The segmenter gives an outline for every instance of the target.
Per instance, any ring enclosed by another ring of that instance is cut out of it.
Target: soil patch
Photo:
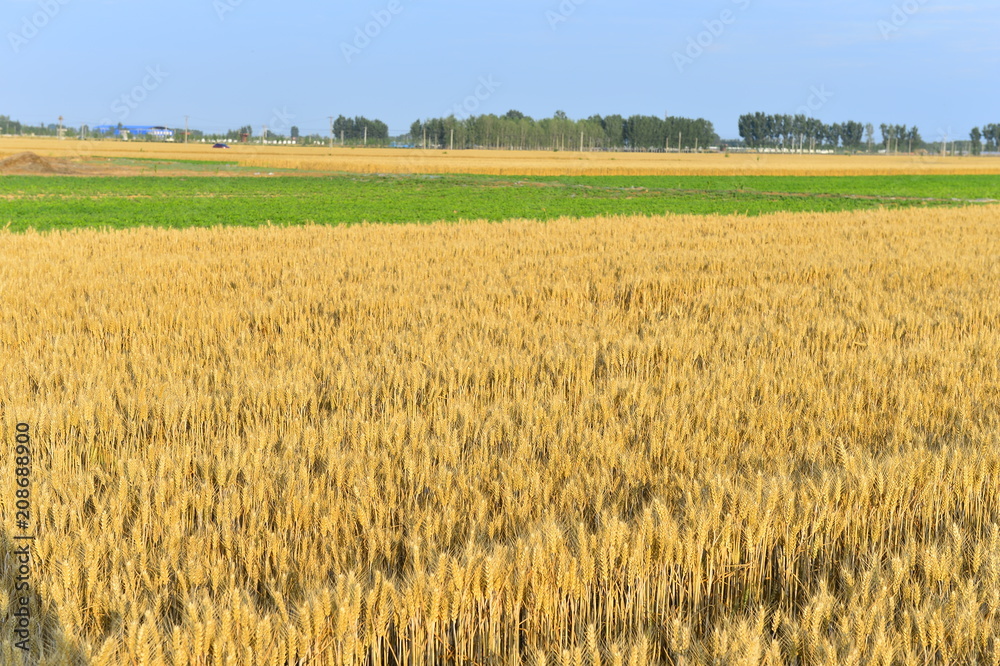
[[[29,151],[15,154],[0,161],[0,173],[13,175],[26,174],[72,174],[77,172],[76,168],[66,160],[53,158],[46,158]]]
[[[0,175],[63,176],[126,176],[143,175],[143,169],[112,164],[109,159],[99,158],[67,158],[45,157],[29,151],[15,154],[0,160]]]

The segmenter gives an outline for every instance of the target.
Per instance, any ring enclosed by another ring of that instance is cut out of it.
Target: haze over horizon
[[[191,128],[220,133],[241,126],[299,127],[302,134],[328,133],[330,115],[363,115],[385,121],[394,135],[406,132],[413,120],[450,115],[502,114],[513,108],[538,119],[562,110],[575,119],[600,114],[702,117],[712,121],[722,139],[738,137],[737,118],[745,112],[807,113],[826,122],[898,123],[918,126],[925,139],[967,139],[971,127],[1000,121],[994,72],[1000,64],[1000,7],[921,0],[821,3],[786,0],[718,0],[668,7],[646,0],[483,1],[471,6],[454,0],[368,0],[341,7],[309,0],[269,3],[258,0],[182,0],[172,3],[107,0],[89,5],[79,0],[5,0],[0,6],[4,38],[1,113],[28,124],[54,123],[61,114],[67,127],[105,123],[182,125],[188,115]]]

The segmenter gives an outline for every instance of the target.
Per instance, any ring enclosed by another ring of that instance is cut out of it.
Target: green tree
[[[841,137],[845,149],[852,151],[859,151],[863,142],[865,127],[862,123],[854,121],[848,121],[843,124]]]
[[[981,154],[982,150],[982,134],[979,127],[975,127],[970,131],[971,151],[970,149],[971,154],[977,156]]]
[[[998,150],[998,146],[1000,146],[1000,124],[986,124],[982,130],[983,137],[985,140],[985,152],[994,152]]]
[[[409,136],[414,145],[419,145],[423,146],[423,125],[419,119],[410,124]]]
[[[608,148],[619,148],[624,146],[625,138],[625,119],[620,115],[615,114],[606,116],[602,119],[602,123]]]

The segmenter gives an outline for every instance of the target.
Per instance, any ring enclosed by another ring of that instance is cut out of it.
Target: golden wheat
[[[33,660],[39,663],[152,664],[408,664],[997,663],[1000,637],[1000,239],[994,231],[999,207],[940,210],[724,217],[613,218],[389,227],[153,230],[0,234],[2,433],[28,421],[35,434],[34,494],[36,542]],[[0,619],[0,657],[13,660],[12,618]],[[0,495],[4,525],[12,525],[13,493]],[[0,597],[12,604],[14,579],[5,572]]]
[[[733,153],[727,155],[719,153],[676,154],[481,150],[438,150],[281,146],[250,144],[233,144],[229,150],[217,150],[206,144],[35,139],[0,138],[0,159],[24,151],[32,151],[44,156],[76,159],[99,165],[97,158],[139,158],[153,160],[233,161],[241,166],[265,169],[290,169],[306,171],[374,173],[449,173],[540,176],[581,175],[811,175],[815,176],[929,174],[1000,174],[1000,158],[990,156],[962,157],[930,155],[828,155]],[[127,173],[161,174],[168,167],[151,163],[144,167],[140,164],[131,166]],[[188,170],[185,174],[196,175],[200,172]]]

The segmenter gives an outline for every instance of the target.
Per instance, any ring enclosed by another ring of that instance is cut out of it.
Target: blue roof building
[[[113,134],[118,137],[125,131],[128,135],[143,136],[151,136],[164,139],[173,138],[175,132],[167,127],[159,126],[144,126],[130,125],[126,126],[106,125],[100,125],[92,128],[92,132],[100,134]]]

